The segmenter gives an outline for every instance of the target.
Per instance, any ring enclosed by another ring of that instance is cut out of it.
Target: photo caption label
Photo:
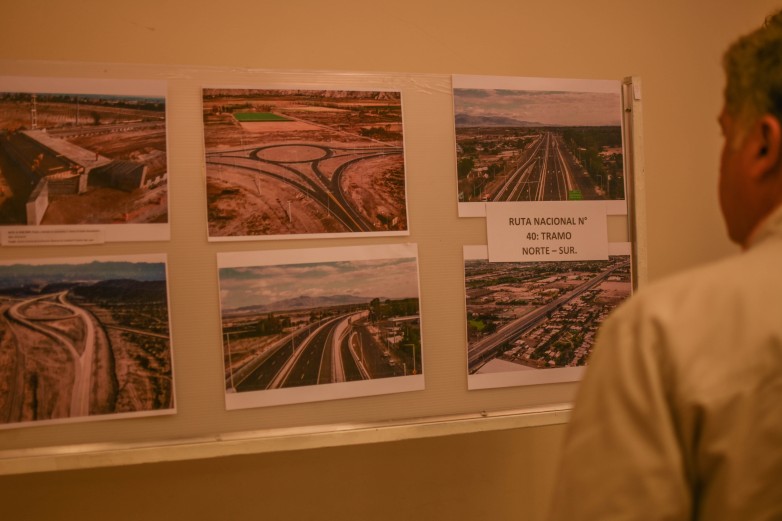
[[[70,245],[84,245],[103,244],[105,241],[105,231],[102,229],[65,229],[59,230],[37,229],[24,229],[4,230],[0,231],[0,245],[5,246],[27,246],[44,245],[48,246],[55,245],[59,246]]]
[[[487,233],[489,262],[571,261],[576,260],[608,260],[608,242],[606,209],[603,201],[521,202],[487,204]]]

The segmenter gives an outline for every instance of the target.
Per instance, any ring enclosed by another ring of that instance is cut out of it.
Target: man
[[[719,185],[720,203],[730,238],[743,247],[743,253],[642,289],[612,315],[601,330],[574,408],[563,451],[560,478],[555,484],[551,519],[558,521],[659,520],[782,520],[782,11],[768,18],[765,25],[735,42],[723,56],[727,79],[724,110],[719,118],[724,136]]]

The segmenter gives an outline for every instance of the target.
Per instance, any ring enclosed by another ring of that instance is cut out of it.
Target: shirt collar
[[[780,204],[759,223],[753,231],[747,243],[747,249],[749,249],[764,241],[770,237],[776,235],[782,235],[782,204]]]

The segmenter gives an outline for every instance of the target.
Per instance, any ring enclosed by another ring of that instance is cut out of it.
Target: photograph
[[[598,328],[612,310],[632,294],[630,243],[609,243],[609,260],[533,262],[489,262],[485,246],[466,246],[464,263],[467,331],[468,388],[481,388],[577,380],[587,362]]]
[[[164,240],[169,239],[167,142],[166,127],[166,82],[131,80],[123,81],[50,78],[0,77],[0,226],[11,228],[38,226],[44,227],[85,226],[106,228],[108,241]]]
[[[38,259],[0,262],[0,428],[46,424],[54,422],[78,421],[175,413],[166,259],[164,255],[130,255],[132,256]]]
[[[288,90],[221,88],[203,88],[203,111],[207,193],[208,235],[211,241],[264,239],[331,238],[341,236],[376,236],[409,235],[408,226],[401,92],[388,91],[330,90]]]
[[[262,252],[218,253],[226,405],[230,409],[419,390],[423,388],[423,361],[419,296],[417,249],[414,244],[351,247]]]
[[[453,92],[459,212],[461,217],[481,216],[486,203],[498,203],[510,201],[549,201],[604,200],[610,209],[609,213],[626,213],[621,98],[620,82],[608,80],[577,80],[511,77],[457,76],[453,76]]]

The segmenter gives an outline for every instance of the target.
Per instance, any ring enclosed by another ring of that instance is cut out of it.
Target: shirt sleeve
[[[692,520],[692,501],[684,459],[676,431],[676,423],[666,383],[669,376],[668,361],[664,359],[667,333],[659,321],[644,319],[637,305],[619,308],[604,324],[599,333],[588,368],[579,390],[561,455],[559,478],[555,483],[549,521],[674,520]]]

